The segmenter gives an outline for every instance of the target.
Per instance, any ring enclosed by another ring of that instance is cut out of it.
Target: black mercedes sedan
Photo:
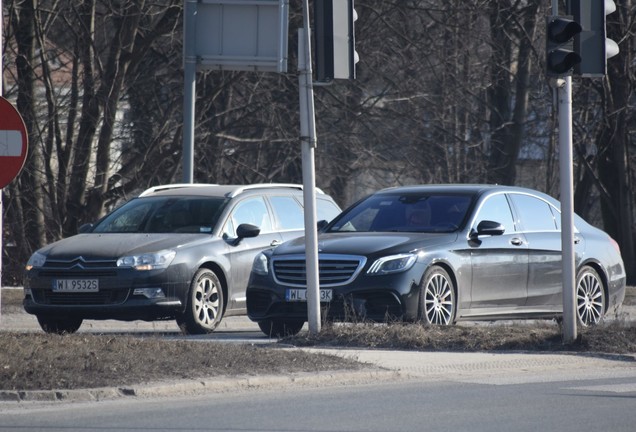
[[[383,189],[353,204],[323,229],[318,238],[320,298],[323,318],[334,320],[363,319],[382,322],[394,320],[420,321],[431,324],[450,325],[459,320],[482,320],[544,318],[559,318],[562,313],[562,276],[559,202],[548,195],[525,188],[488,185],[427,185]],[[257,255],[246,291],[248,317],[259,324],[264,333],[277,336],[298,333],[307,319],[305,257],[305,240],[300,237]],[[626,276],[618,244],[604,232],[575,215],[576,311],[581,326],[597,324],[607,314],[621,305],[625,294]]]

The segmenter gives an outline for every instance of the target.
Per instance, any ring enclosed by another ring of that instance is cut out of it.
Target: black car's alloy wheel
[[[452,325],[455,321],[456,302],[455,301],[455,292],[452,280],[447,272],[442,268],[438,266],[433,266],[426,271],[420,290],[419,319],[427,324],[440,325]]]
[[[200,269],[195,275],[191,283],[186,309],[184,314],[177,317],[177,322],[182,331],[186,334],[203,334],[212,332],[218,326],[222,317],[224,304],[223,299],[223,291],[220,281],[217,276],[212,270],[206,269]]]
[[[302,328],[305,321],[273,319],[268,319],[258,322],[259,327],[263,333],[270,337],[274,337],[278,338],[296,335]]]
[[[592,267],[585,266],[580,269],[577,277],[576,302],[578,320],[580,325],[585,326],[595,325],[601,322],[605,312],[606,304],[606,298],[603,284],[599,275]]]
[[[37,315],[37,319],[40,326],[46,333],[63,334],[76,332],[80,327],[83,321],[81,318],[63,318],[55,316],[41,315]]]

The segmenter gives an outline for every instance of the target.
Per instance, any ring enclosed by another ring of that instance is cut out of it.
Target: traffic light
[[[582,27],[582,31],[574,38],[574,50],[581,58],[581,63],[575,67],[575,74],[588,77],[601,77],[606,74],[607,66],[607,59],[619,54],[619,48],[616,42],[606,38],[606,16],[616,10],[616,6],[613,0],[570,0],[570,12],[574,17],[575,21]]]
[[[551,77],[560,77],[570,75],[574,66],[581,62],[581,57],[574,50],[574,39],[577,34],[581,32],[581,26],[569,16],[564,17],[555,16],[547,18],[546,35],[546,74]]]
[[[355,79],[356,73],[355,66],[358,61],[358,55],[355,49],[355,36],[354,23],[357,18],[353,0],[315,0],[314,5],[315,64],[317,81],[322,82],[328,82],[334,79]]]

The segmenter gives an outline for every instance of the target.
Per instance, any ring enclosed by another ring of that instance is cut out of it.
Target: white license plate
[[[53,284],[52,288],[54,292],[99,292],[99,284],[97,279],[56,279],[58,280],[53,280]]]
[[[286,289],[286,301],[291,302],[306,302],[307,298],[306,289]],[[320,289],[320,302],[331,302],[333,295],[332,289]]]

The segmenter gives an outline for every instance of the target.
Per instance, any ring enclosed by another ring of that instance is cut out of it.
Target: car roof
[[[475,194],[480,195],[489,192],[517,192],[528,193],[541,196],[546,195],[541,192],[534,190],[520,187],[499,185],[483,184],[429,184],[425,185],[420,185],[400,186],[382,189],[376,193],[381,194],[388,194],[397,192],[402,193],[438,193],[443,192],[465,194]]]
[[[301,192],[304,186],[297,184],[276,183],[241,185],[224,185],[196,183],[180,183],[178,184],[171,184],[152,187],[141,193],[138,197],[155,196],[191,195],[206,196],[211,196],[233,198],[244,192],[256,190],[265,191],[280,191],[284,190],[289,191],[297,191]],[[316,194],[325,194],[322,190],[316,187]]]

